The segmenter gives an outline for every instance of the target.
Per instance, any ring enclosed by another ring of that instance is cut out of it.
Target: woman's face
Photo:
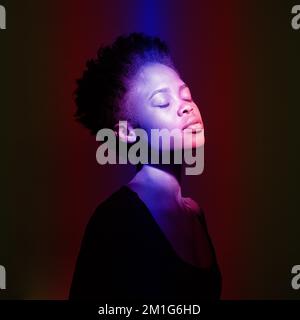
[[[188,87],[181,79],[176,71],[165,65],[156,63],[144,66],[130,84],[127,102],[130,106],[131,112],[138,126],[146,131],[150,142],[151,133],[151,129],[166,129],[170,130],[177,129],[180,134],[176,136],[174,141],[179,139],[184,146],[190,145],[194,148],[201,147],[204,143],[204,128],[200,112],[197,106],[192,99],[191,93]],[[190,141],[186,145],[186,139]]]

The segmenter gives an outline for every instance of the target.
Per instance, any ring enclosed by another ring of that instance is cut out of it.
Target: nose
[[[182,103],[177,112],[179,116],[181,116],[185,113],[187,113],[187,114],[191,112],[193,110],[193,106],[189,103],[185,103],[187,102],[183,103]]]

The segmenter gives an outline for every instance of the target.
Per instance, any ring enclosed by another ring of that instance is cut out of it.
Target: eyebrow
[[[168,88],[162,88],[160,89],[154,90],[150,97],[148,98],[150,99],[156,94],[162,92],[167,92],[171,90]],[[185,84],[183,84],[179,87],[179,91],[180,91],[186,87],[188,86],[184,83]]]

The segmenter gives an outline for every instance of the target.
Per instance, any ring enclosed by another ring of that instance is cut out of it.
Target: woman
[[[70,292],[70,299],[81,299],[94,298],[106,301],[126,298],[131,301],[164,300],[179,300],[220,299],[221,279],[214,250],[208,234],[203,211],[195,201],[181,195],[181,165],[173,162],[169,164],[141,164],[134,178],[119,189],[97,207],[87,226],[77,261]],[[188,86],[183,82],[172,61],[167,47],[160,39],[136,33],[120,37],[111,45],[100,49],[97,58],[87,63],[87,68],[78,83],[76,94],[77,109],[76,118],[95,135],[101,128],[111,128],[122,142],[134,144],[137,140],[135,128],[144,129],[149,137],[153,129],[176,129],[183,133],[172,140],[171,147],[173,153],[182,139],[187,139],[194,150],[204,145],[204,131],[202,119],[198,108],[192,99]],[[149,147],[163,152],[165,148],[159,145]],[[120,120],[127,120],[127,129],[123,124]],[[190,129],[185,136],[185,129]]]

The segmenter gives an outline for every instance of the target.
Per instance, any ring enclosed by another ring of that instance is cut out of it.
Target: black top
[[[160,301],[170,300],[175,301],[194,301],[206,299],[219,299],[221,292],[221,277],[217,263],[214,249],[208,234],[203,210],[201,208],[198,217],[199,222],[204,226],[205,234],[208,239],[213,258],[213,262],[210,268],[201,268],[186,262],[177,255],[144,202],[139,198],[138,194],[126,186],[123,186],[114,193],[97,207],[86,228],[76,266],[70,291],[69,299],[97,299],[103,301],[147,301],[151,300]]]

